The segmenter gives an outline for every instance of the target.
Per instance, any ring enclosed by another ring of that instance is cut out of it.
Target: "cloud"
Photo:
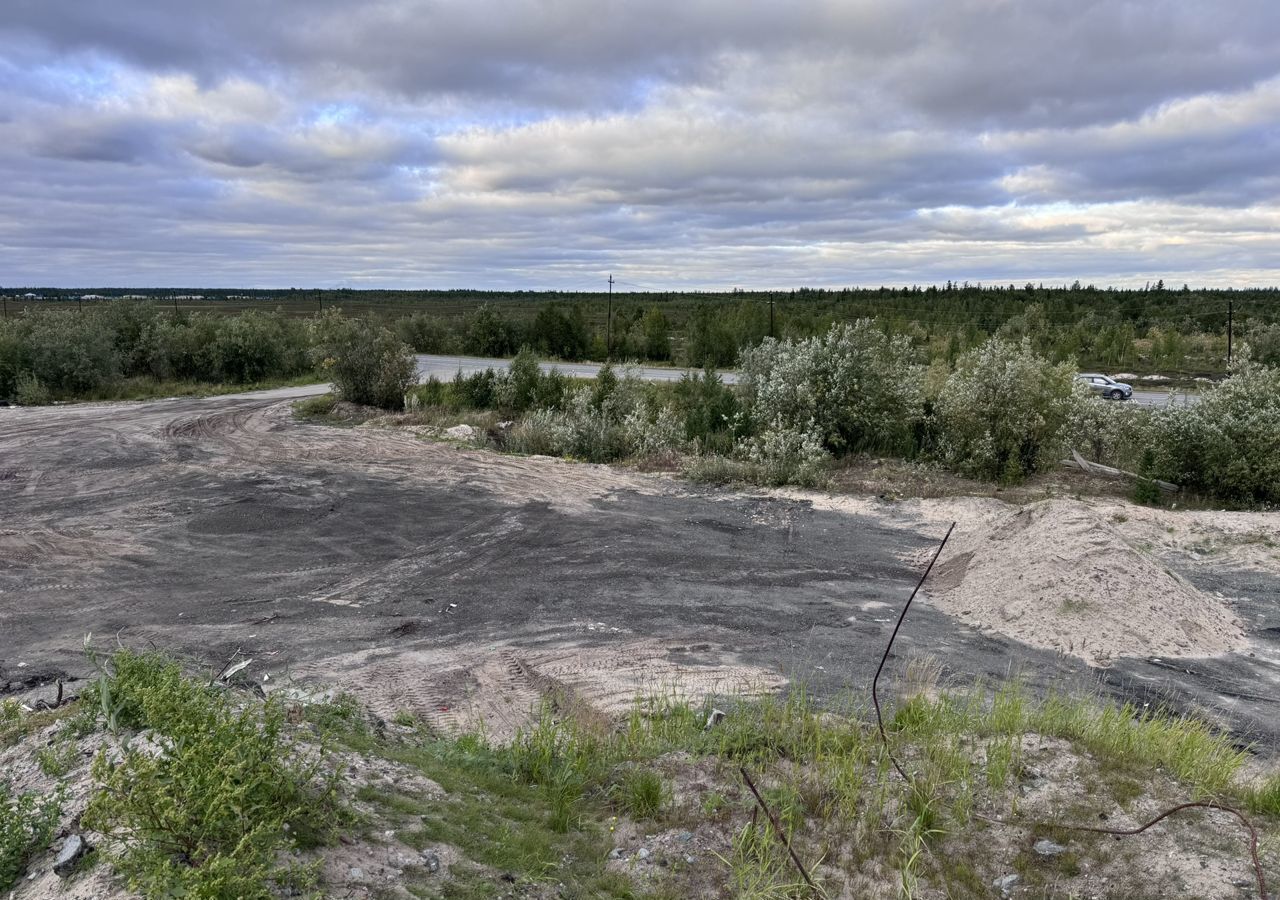
[[[637,283],[679,287],[1077,278],[1130,283],[1157,276],[1274,284],[1280,277],[1275,212],[1279,207],[1280,13],[1260,0],[1208,7],[1188,2],[912,0],[897,5],[847,0],[786,4],[748,0],[666,0],[621,6],[570,0],[499,4],[485,0],[293,0],[270,4],[239,0],[193,8],[159,0],[80,0],[73,10],[35,0],[8,0],[0,27],[0,267],[7,282],[240,284],[348,283],[411,286],[583,287],[612,268]]]

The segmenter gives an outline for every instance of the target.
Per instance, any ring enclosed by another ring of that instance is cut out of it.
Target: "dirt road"
[[[289,405],[275,394],[0,411],[0,692],[87,671],[81,640],[167,648],[217,668],[236,652],[255,661],[248,672],[272,685],[308,678],[355,688],[388,711],[407,707],[447,724],[478,720],[499,732],[521,704],[551,689],[565,689],[601,707],[618,706],[640,692],[689,689],[692,693],[772,689],[785,676],[827,696],[846,690],[861,699],[895,615],[917,576],[916,560],[942,533],[937,524],[905,516],[900,522],[820,508],[801,498],[697,488],[676,480],[548,459],[509,457],[425,441],[407,430],[334,428],[293,423]],[[1099,673],[1074,660],[971,629],[925,603],[915,608],[896,652],[898,669],[911,654],[932,653],[957,679],[998,678],[1020,670],[1032,684],[1105,688],[1209,709],[1245,733],[1272,741],[1280,724],[1275,696],[1253,691],[1251,661],[1234,659],[1170,668],[1131,660]],[[1280,624],[1261,617],[1258,632]]]

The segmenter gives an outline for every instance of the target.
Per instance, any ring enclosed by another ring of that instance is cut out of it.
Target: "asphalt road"
[[[354,653],[400,654],[461,647],[504,647],[517,678],[521,653],[623,640],[657,641],[691,664],[734,662],[777,670],[821,696],[864,696],[896,615],[918,575],[906,559],[935,545],[938,529],[815,509],[808,501],[694,486],[670,479],[542,458],[518,458],[424,441],[408,430],[336,428],[295,423],[285,398],[299,394],[288,389],[247,395],[134,403],[0,410],[0,694],[89,673],[80,648],[87,632],[102,644],[164,647],[216,668],[235,653],[254,658],[266,678]],[[1257,659],[1197,661],[1175,668],[1128,660],[1105,672],[990,634],[980,634],[923,602],[914,607],[893,655],[896,673],[912,654],[928,653],[943,663],[947,679],[996,681],[1017,670],[1032,687],[1097,689],[1189,707],[1217,709],[1246,735],[1274,744],[1280,731],[1278,699],[1255,694]],[[1260,631],[1280,635],[1269,584],[1232,584],[1235,595],[1258,594]]]
[[[451,380],[458,371],[469,374],[489,368],[505,368],[511,363],[510,359],[456,356],[417,355],[417,364],[420,379],[433,376],[441,380]],[[627,369],[643,380],[657,382],[679,381],[686,370],[677,368],[633,365]],[[603,365],[596,363],[542,362],[541,366],[544,371],[555,369],[568,376],[579,378],[595,378]],[[725,371],[720,374],[726,383],[736,383],[738,379],[737,372]]]
[[[451,380],[459,371],[469,374],[489,368],[504,368],[510,364],[510,359],[459,356],[417,355],[417,364],[420,380],[432,376],[440,380]],[[633,366],[628,370],[643,380],[657,382],[679,381],[686,370],[676,368],[649,366]],[[545,372],[555,368],[567,375],[579,378],[595,378],[602,366],[595,363],[542,362],[541,366]],[[1162,406],[1171,403],[1170,392],[1157,390],[1134,390],[1133,401],[1141,405]],[[1173,402],[1184,404],[1197,402],[1198,397],[1182,393],[1173,398]],[[724,383],[737,383],[739,376],[735,371],[727,370],[720,373]]]
[[[452,380],[458,373],[471,374],[490,368],[500,369],[509,366],[511,359],[418,354],[416,358],[418,377],[420,381],[433,377],[443,381]],[[1182,393],[1172,397],[1168,391],[1150,391],[1134,390],[1133,402],[1150,406],[1164,406],[1170,403],[1187,404],[1198,402],[1198,395]],[[643,380],[655,382],[676,382],[686,373],[684,369],[652,366],[631,366],[628,370]],[[270,399],[294,399],[327,392],[332,387],[326,383],[258,392],[252,395]],[[577,378],[595,378],[603,365],[595,363],[544,362],[539,364],[544,371],[556,369],[565,374]],[[738,372],[723,371],[719,374],[726,384],[738,383]],[[234,398],[249,396],[249,394],[225,395]]]

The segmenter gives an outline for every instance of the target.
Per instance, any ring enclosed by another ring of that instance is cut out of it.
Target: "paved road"
[[[420,380],[433,376],[441,380],[451,380],[459,371],[469,374],[489,368],[505,368],[512,361],[508,359],[463,356],[417,355],[417,363]],[[567,375],[580,378],[595,378],[602,366],[596,363],[541,362],[544,372],[555,368]],[[679,381],[686,370],[676,368],[649,366],[634,366],[629,370],[646,381],[661,382]],[[1162,406],[1170,403],[1170,392],[1166,390],[1135,390],[1133,400],[1140,405]],[[1197,402],[1198,396],[1181,393],[1174,398],[1174,402],[1185,404]],[[739,379],[738,373],[727,370],[720,373],[724,383],[737,383]]]
[[[459,371],[470,374],[490,368],[501,369],[509,366],[511,359],[418,354],[416,360],[419,381],[434,377],[443,381],[452,380]],[[223,396],[230,398],[295,399],[327,392],[331,387],[328,383]],[[594,363],[541,362],[541,368],[545,371],[556,369],[565,374],[577,378],[595,378],[603,365]],[[686,370],[674,368],[651,366],[633,366],[628,370],[643,380],[655,382],[674,382],[681,378]],[[1170,391],[1135,390],[1133,401],[1141,405],[1164,406],[1171,402]],[[1173,397],[1171,401],[1180,405],[1198,402],[1198,395],[1181,393]],[[724,371],[719,374],[725,383],[734,384],[739,380],[738,372]]]
[[[419,378],[433,376],[441,380],[451,380],[460,369],[466,375],[489,368],[505,368],[511,363],[510,359],[461,356],[417,355]],[[680,380],[686,370],[675,368],[637,365],[629,367],[629,371],[646,381],[661,382],[671,382]],[[595,363],[542,362],[541,366],[544,371],[555,369],[568,376],[579,378],[595,378],[603,365]],[[726,383],[737,383],[738,374],[729,370],[720,374]]]

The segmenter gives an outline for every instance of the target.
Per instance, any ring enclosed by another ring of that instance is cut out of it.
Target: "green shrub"
[[[301,418],[316,418],[330,415],[336,407],[337,399],[331,392],[299,400],[293,405],[297,416]]]
[[[0,781],[0,891],[6,891],[13,887],[32,857],[48,846],[61,815],[63,796],[61,791],[50,794],[25,793],[16,797],[7,782]]]
[[[114,754],[105,750],[93,762],[92,773],[99,787],[90,800],[82,821],[112,839],[111,860],[133,889],[150,896],[269,898],[272,882],[291,874],[279,866],[278,855],[292,847],[317,843],[336,823],[337,813],[333,778],[321,778],[322,755],[305,753],[286,736],[283,709],[276,702],[250,702],[238,709],[226,694],[185,676],[175,662],[159,655],[119,651],[81,701],[99,706],[114,727],[149,730],[149,740],[132,740]]]
[[[20,372],[16,378],[14,394],[15,399],[20,405],[32,406],[45,405],[51,402],[52,398],[50,392],[37,376],[29,372]]]
[[[494,373],[493,404],[506,414],[517,414],[532,408],[556,408],[562,405],[568,386],[568,380],[557,370],[544,373],[541,368],[537,356],[527,347],[521,350],[513,360],[505,373]]]
[[[26,356],[32,375],[54,392],[70,394],[96,389],[121,375],[120,361],[111,331],[103,327],[96,315],[66,311],[44,311],[28,318],[26,333]]]
[[[491,357],[503,357],[515,352],[518,347],[519,342],[515,327],[487,302],[479,308],[466,324],[463,345],[466,352],[476,355]]]
[[[769,424],[761,434],[750,440],[746,446],[745,457],[755,464],[755,477],[761,483],[774,486],[792,484],[807,487],[818,487],[825,481],[825,470],[830,457],[824,449],[817,427],[812,423],[805,429],[794,428],[777,421]]]
[[[458,348],[459,343],[453,330],[447,322],[437,317],[420,313],[416,313],[396,321],[395,330],[401,340],[413,348],[415,352],[427,354],[445,354],[453,352]]]
[[[692,481],[705,484],[721,485],[762,483],[763,477],[759,465],[745,460],[736,459],[716,454],[699,455],[688,461],[681,473]]]
[[[734,442],[746,432],[746,418],[740,410],[737,395],[732,388],[726,386],[714,369],[707,368],[703,373],[686,373],[675,386],[673,394],[674,411],[683,419],[685,437],[696,444],[702,452],[732,453]]]
[[[1199,490],[1235,505],[1280,504],[1280,400],[1280,370],[1248,361],[1239,364],[1228,379],[1204,394],[1200,402],[1189,406],[1174,406],[1161,409],[1155,417],[1154,462],[1151,475],[1189,488]]]
[[[1034,353],[1028,340],[1016,343],[993,339],[960,357],[955,371],[946,381],[935,408],[940,431],[938,453],[947,464],[964,474],[1011,483],[1056,464],[1064,450],[1068,422],[1076,404],[1082,402],[1071,363],[1053,364]]]
[[[910,342],[904,337],[888,337],[870,320],[864,319],[852,324],[836,324],[824,335],[797,342],[769,340],[741,354],[740,367],[752,417],[767,428],[815,435],[825,449],[833,453],[868,449],[900,453],[912,452],[916,424],[922,417],[922,370],[914,364]]]
[[[319,349],[323,367],[331,377],[336,391],[345,399],[355,403],[389,409],[402,409],[406,392],[416,381],[416,362],[410,348],[386,328],[366,320],[345,320],[335,317],[326,324],[326,341]]]
[[[566,310],[556,303],[551,303],[538,311],[529,333],[530,342],[544,353],[567,360],[583,359],[589,349],[590,337],[583,313],[577,305]]]
[[[6,319],[0,319],[0,398],[7,399],[16,397],[18,376],[29,368],[25,358],[25,344],[16,322]]]
[[[496,408],[497,402],[498,374],[492,368],[465,375],[459,370],[452,384],[452,392],[455,403],[459,408],[482,409]]]
[[[671,333],[670,324],[665,314],[658,307],[650,307],[643,315],[640,325],[643,336],[643,350],[646,358],[661,361],[671,359]]]
[[[291,359],[291,355],[301,355],[302,347],[296,344],[280,316],[253,311],[219,319],[213,350],[218,373],[223,380],[239,383],[248,383],[297,369],[299,364]]]
[[[1158,438],[1155,432],[1155,410],[1138,404],[1107,401],[1080,392],[1071,407],[1064,434],[1064,445],[1075,450],[1088,460],[1133,471],[1139,471],[1144,454]]]

